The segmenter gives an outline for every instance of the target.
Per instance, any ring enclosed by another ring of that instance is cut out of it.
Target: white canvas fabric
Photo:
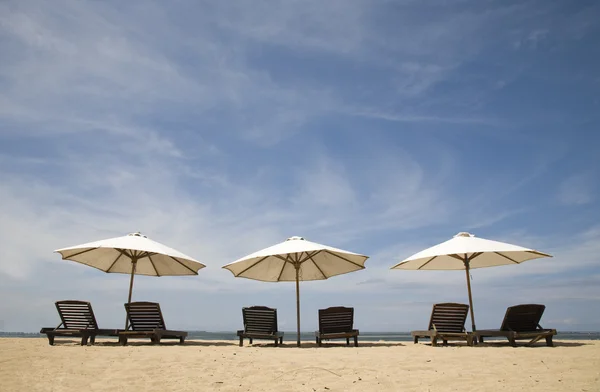
[[[178,251],[154,241],[139,233],[132,233],[125,236],[108,239],[75,246],[56,250],[55,252],[60,253],[63,259],[70,260],[96,268],[108,273],[118,273],[131,274],[132,268],[132,257],[138,257],[135,271],[135,275],[164,276],[197,275],[199,269],[206,267],[205,265]]]
[[[469,269],[489,267],[502,265],[517,264],[533,259],[553,256],[539,251],[505,243],[476,237],[472,234],[461,232],[449,240],[417,253],[413,255],[392,267],[392,269],[423,270],[465,270],[465,256],[469,261]]]
[[[229,270],[237,277],[242,277],[256,280],[273,282],[282,281],[296,281],[296,275],[295,263],[300,263],[299,272],[299,280],[303,281],[314,280],[322,280],[330,277],[363,269],[368,256],[346,251],[305,240],[301,237],[290,237],[285,241],[251,254],[223,267]]]

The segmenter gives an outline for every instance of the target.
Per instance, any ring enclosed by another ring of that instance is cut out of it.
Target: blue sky
[[[220,266],[294,235],[371,256],[364,271],[301,285],[303,330],[316,329],[318,308],[337,305],[355,306],[357,328],[367,331],[402,331],[425,327],[433,302],[468,302],[463,272],[392,271],[388,268],[412,254],[463,231],[544,251],[556,256],[519,265],[476,270],[471,273],[478,327],[499,327],[505,308],[518,303],[546,303],[543,325],[561,330],[600,330],[600,133],[600,5],[593,1],[345,1],[130,1],[30,1],[4,1],[0,3],[0,295],[0,326],[5,331],[35,331],[59,322],[52,302],[61,299],[91,300],[102,327],[122,324],[129,277],[99,271],[60,259],[53,249],[140,231],[207,264],[197,277],[137,278],[133,299],[161,301],[170,328],[231,331],[241,326],[241,307],[258,304],[277,307],[283,330],[295,329],[294,284],[238,280]]]

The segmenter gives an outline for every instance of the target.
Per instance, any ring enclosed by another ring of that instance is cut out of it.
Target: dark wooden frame
[[[74,300],[64,300],[62,301],[56,301],[55,305],[61,319],[61,323],[55,328],[49,327],[41,328],[40,333],[46,335],[50,345],[54,345],[54,341],[56,337],[60,337],[81,338],[81,346],[87,345],[88,341],[94,345],[96,336],[118,336],[119,329],[100,329],[97,322],[90,302]]]
[[[119,331],[119,341],[121,345],[126,345],[129,338],[149,338],[152,344],[159,344],[162,339],[179,339],[180,344],[183,344],[188,333],[184,331],[167,330],[159,303],[151,302],[133,302],[124,304],[129,322],[128,330],[124,331]]]
[[[350,307],[331,307],[324,309],[319,309],[319,330],[315,331],[316,345],[321,346],[323,340],[340,339],[346,338],[346,344],[350,345],[350,338],[354,338],[354,346],[358,348],[358,342],[359,330],[353,329],[354,313],[354,308]]]
[[[441,303],[433,305],[429,326],[427,331],[412,331],[411,334],[416,345],[419,338],[430,338],[432,346],[437,346],[437,342],[440,338],[445,346],[449,341],[466,340],[468,346],[472,346],[474,342],[474,335],[466,331],[464,326],[469,310],[469,305],[454,303]]]
[[[273,340],[275,345],[282,344],[284,333],[279,331],[278,332],[277,319],[277,309],[261,306],[243,307],[242,310],[244,329],[236,331],[239,338],[239,346],[242,347],[244,338],[249,339],[249,343],[252,344],[254,339],[269,340]]]
[[[474,333],[479,342],[483,343],[485,337],[506,337],[512,347],[516,347],[516,340],[520,340],[531,339],[526,345],[532,345],[543,338],[545,339],[546,345],[552,347],[553,345],[552,337],[558,333],[555,329],[545,329],[539,324],[545,309],[545,305],[535,304],[522,304],[509,307],[507,309],[500,329],[496,330],[479,330]]]

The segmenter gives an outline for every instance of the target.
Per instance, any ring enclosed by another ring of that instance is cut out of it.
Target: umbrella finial
[[[286,241],[297,240],[306,240],[302,237],[297,236],[293,236],[288,238],[287,237]]]
[[[135,233],[130,233],[126,236],[136,236],[146,238],[148,237],[144,235],[139,232],[133,232]]]
[[[453,237],[475,237],[475,236],[467,232],[460,232]]]

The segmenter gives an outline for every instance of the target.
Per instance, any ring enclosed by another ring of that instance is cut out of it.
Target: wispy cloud
[[[571,176],[563,181],[559,186],[558,199],[560,203],[567,205],[583,205],[591,203],[595,198],[595,194],[594,190],[597,186],[596,181],[596,177],[589,172],[583,172]]]

